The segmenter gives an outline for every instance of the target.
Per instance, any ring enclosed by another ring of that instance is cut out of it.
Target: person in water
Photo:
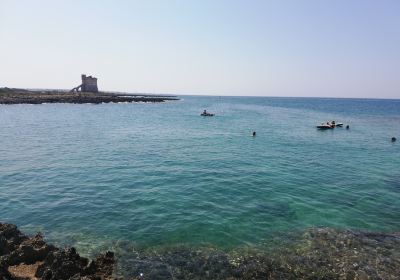
[[[256,136],[256,132],[254,130],[252,134],[253,137]]]

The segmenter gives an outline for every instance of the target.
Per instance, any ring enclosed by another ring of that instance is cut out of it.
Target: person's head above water
[[[254,130],[252,134],[254,136],[256,136],[256,132]]]

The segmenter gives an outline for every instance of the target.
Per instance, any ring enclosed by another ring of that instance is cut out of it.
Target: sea
[[[75,246],[82,255],[90,256],[105,249],[115,250],[121,244],[132,244],[132,248],[157,248],[175,246],[208,246],[225,250],[243,246],[254,247],[266,246],[274,240],[315,227],[323,227],[388,233],[400,231],[400,100],[366,99],[179,96],[180,100],[156,103],[0,105],[0,221],[16,224],[25,233],[42,232],[47,240],[60,246]],[[318,130],[315,126],[333,120],[345,126],[327,130]],[[216,115],[212,117],[199,116],[204,109]]]

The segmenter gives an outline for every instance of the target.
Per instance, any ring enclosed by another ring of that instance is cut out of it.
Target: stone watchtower
[[[97,93],[98,92],[97,79],[97,78],[91,76],[87,76],[84,74],[81,75],[82,80],[81,91],[84,92],[93,92]]]
[[[72,89],[71,92],[75,92],[73,91],[80,92],[78,91],[85,92],[89,92],[98,93],[97,78],[91,76],[87,76],[84,74],[81,75],[82,82],[79,86]]]

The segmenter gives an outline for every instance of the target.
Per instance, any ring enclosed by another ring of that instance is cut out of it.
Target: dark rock
[[[42,261],[45,259],[49,252],[54,251],[55,247],[52,245],[48,245],[44,242],[41,234],[37,234],[35,237],[26,240],[21,243],[20,246],[10,253],[8,260],[9,265],[16,265],[22,263],[29,264],[33,264],[38,261]]]
[[[4,255],[5,254],[9,253],[8,243],[6,238],[4,236],[0,236],[0,256]]]
[[[24,241],[28,239],[28,237],[20,232],[15,225],[4,223],[0,223],[0,256],[7,254],[8,254],[16,248]]]
[[[97,274],[111,276],[113,271],[115,261],[114,258],[114,253],[109,251],[108,251],[103,255],[101,255],[97,257],[93,262],[92,260],[93,265]]]
[[[37,271],[36,276],[45,279],[68,279],[77,274],[83,271],[87,267],[88,260],[79,256],[74,248],[70,248],[65,250],[60,250],[52,252],[47,256],[43,264],[39,267]]]
[[[14,279],[7,269],[9,267],[2,265],[0,262],[0,280],[14,280]]]
[[[95,260],[90,262],[87,258],[80,257],[74,248],[62,249],[58,249],[52,245],[47,244],[40,233],[31,238],[21,233],[15,225],[0,223],[0,280],[23,280],[21,279],[16,279],[8,272],[8,267],[13,265],[26,264],[34,264],[40,261],[44,261],[37,269],[35,276],[41,279],[48,280],[80,279],[95,280],[111,279],[114,265],[114,254],[111,252],[106,252],[106,254],[98,256]]]
[[[114,256],[112,252],[108,252],[104,255],[100,255],[97,259],[89,263],[88,259],[79,256],[74,248],[70,248],[63,250],[58,250],[50,252],[42,265],[40,265],[36,273],[36,277],[48,280],[81,279],[101,279],[105,277],[111,277],[113,271],[114,261]]]
[[[22,235],[20,231],[19,231],[15,225],[4,223],[0,223],[0,235],[6,237],[4,238],[10,239],[14,237],[20,236]]]

